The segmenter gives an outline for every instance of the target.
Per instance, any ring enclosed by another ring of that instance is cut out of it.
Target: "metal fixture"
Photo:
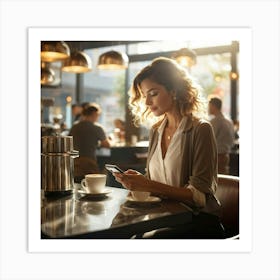
[[[77,73],[83,73],[88,72],[92,70],[92,63],[90,57],[85,53],[81,51],[74,51],[68,59],[64,61],[64,63],[62,67],[62,71],[66,72]]]
[[[50,85],[54,83],[55,81],[55,71],[50,67],[50,63],[46,62],[41,62],[41,85]]]
[[[196,55],[195,51],[192,50],[188,48],[183,48],[181,49],[175,53],[174,52],[173,58],[181,65],[185,67],[190,68],[194,65],[196,64]]]
[[[63,60],[69,57],[70,55],[70,49],[68,45],[65,42],[61,41],[42,41],[41,44],[41,61],[47,62],[51,62],[56,61]]]
[[[51,85],[55,80],[55,73],[53,69],[45,67],[46,68],[41,68],[41,85]]]
[[[101,55],[99,57],[97,68],[100,69],[126,69],[128,66],[128,60],[129,62],[128,56],[124,53],[118,52],[113,50],[104,53]]]

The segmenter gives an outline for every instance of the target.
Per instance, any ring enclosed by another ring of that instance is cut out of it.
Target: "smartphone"
[[[112,173],[124,173],[124,171],[116,165],[109,164],[105,164],[105,168]]]

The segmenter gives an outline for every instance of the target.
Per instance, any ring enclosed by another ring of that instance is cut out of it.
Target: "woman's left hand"
[[[115,173],[113,174],[116,180],[121,183],[124,187],[132,191],[151,191],[147,188],[149,188],[149,182],[150,180],[145,177],[145,176],[138,172],[133,170],[128,170],[123,173]]]

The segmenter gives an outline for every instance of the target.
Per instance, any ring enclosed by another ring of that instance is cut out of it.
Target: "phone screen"
[[[124,173],[124,171],[117,166],[115,165],[106,164],[105,167],[106,169],[112,173]]]

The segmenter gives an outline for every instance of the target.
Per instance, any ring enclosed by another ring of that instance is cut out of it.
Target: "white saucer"
[[[81,189],[77,190],[78,193],[89,196],[94,197],[103,196],[108,194],[112,192],[113,191],[108,188],[105,188],[102,192],[96,193],[89,193],[84,190]]]
[[[131,196],[127,197],[127,200],[134,203],[154,203],[159,202],[162,200],[158,197],[152,196],[150,196],[145,200],[135,200],[131,197],[129,197]]]

